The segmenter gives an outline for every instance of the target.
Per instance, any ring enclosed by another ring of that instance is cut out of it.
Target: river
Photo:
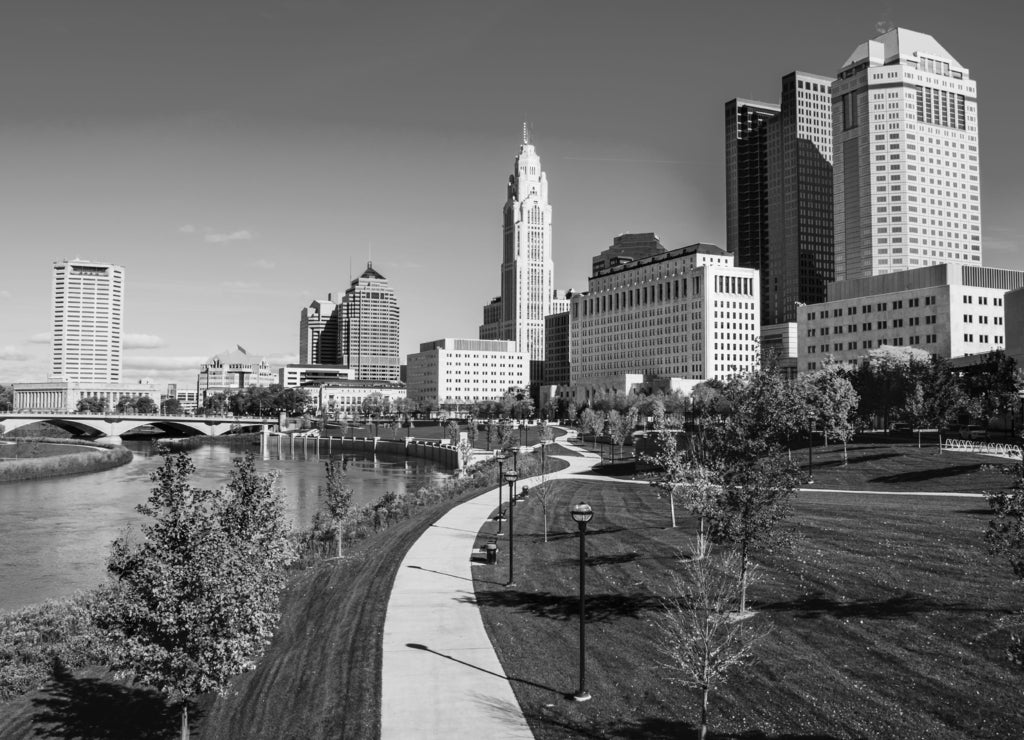
[[[148,443],[125,442],[135,455],[133,462],[113,470],[66,477],[0,484],[0,612],[73,594],[77,590],[92,588],[103,581],[110,543],[128,526],[143,519],[134,506],[145,501],[152,487],[149,475],[161,462]],[[227,480],[233,459],[248,450],[256,451],[259,470],[277,470],[284,493],[287,515],[295,528],[308,526],[319,505],[319,491],[324,481],[325,450],[318,455],[315,443],[270,440],[269,448],[261,452],[250,444],[220,442],[200,447],[190,452],[197,468],[194,486],[219,489]],[[433,462],[412,458],[345,453],[346,483],[354,489],[353,506],[373,502],[386,491],[403,493],[448,477],[442,468]],[[336,445],[332,457],[343,458]]]

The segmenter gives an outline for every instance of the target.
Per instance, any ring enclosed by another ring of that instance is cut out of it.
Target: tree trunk
[[[702,693],[702,703],[700,727],[699,726],[698,734],[699,740],[706,740],[708,727],[709,688],[705,686]]]
[[[919,450],[921,447],[921,441],[922,431],[923,430],[919,429],[918,434],[918,444]]]
[[[670,505],[671,516],[672,528],[676,528],[676,519],[674,501],[674,490],[670,489],[669,493]]]
[[[190,734],[189,729],[188,708],[187,701],[183,701],[182,706],[180,736],[181,740],[189,740]]]
[[[342,555],[342,536],[341,525],[339,521],[336,526],[336,556],[339,560]]]
[[[844,466],[848,465],[848,450],[847,445],[848,443],[846,438],[844,436],[843,441],[843,464]]]
[[[544,505],[543,517],[544,515],[544,542],[547,543],[548,541],[548,524],[547,509]]]

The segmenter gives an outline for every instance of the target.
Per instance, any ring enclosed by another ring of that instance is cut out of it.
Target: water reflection
[[[101,582],[110,542],[127,526],[142,519],[134,507],[146,499],[152,486],[149,475],[160,463],[150,444],[129,442],[136,458],[129,464],[113,470],[63,478],[0,484],[0,611],[66,595]],[[341,452],[336,441],[272,439],[266,451],[250,445],[226,442],[200,447],[190,452],[198,470],[193,485],[205,488],[220,488],[226,481],[234,458],[250,450],[257,454],[257,469],[278,471],[285,498],[287,515],[295,527],[306,527],[319,507],[319,493],[324,481],[324,462],[329,459],[344,460],[346,483],[354,489],[353,506],[371,503],[389,490],[401,494],[447,477],[436,464],[421,459]]]

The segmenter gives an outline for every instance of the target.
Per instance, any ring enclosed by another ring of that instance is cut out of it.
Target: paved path
[[[476,535],[497,506],[497,489],[493,489],[452,509],[417,540],[398,569],[387,610],[383,636],[381,737],[385,740],[407,740],[411,738],[459,738],[472,737],[509,739],[533,737],[489,639],[475,599],[470,560]],[[570,468],[546,475],[548,479],[564,478],[592,468],[600,456],[586,453],[581,457],[564,457]]]

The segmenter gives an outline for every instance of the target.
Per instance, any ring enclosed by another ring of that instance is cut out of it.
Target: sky
[[[549,180],[556,288],[586,289],[591,258],[621,233],[655,231],[668,249],[703,241],[725,246],[724,103],[735,96],[777,102],[781,77],[795,69],[832,76],[857,46],[893,24],[933,35],[978,80],[984,265],[1024,270],[1024,150],[1018,139],[1024,108],[1017,55],[1023,11],[1011,3],[908,2],[720,2],[557,0],[519,2],[231,0],[200,2],[7,0],[0,32],[0,299],[0,383],[44,380],[48,371],[52,262],[76,257],[126,267],[124,379],[192,384],[201,361],[237,345],[281,363],[298,361],[299,314],[312,300],[343,291],[369,260],[389,279],[400,304],[402,357],[435,338],[477,336],[483,305],[499,292],[502,205],[525,119]]]

